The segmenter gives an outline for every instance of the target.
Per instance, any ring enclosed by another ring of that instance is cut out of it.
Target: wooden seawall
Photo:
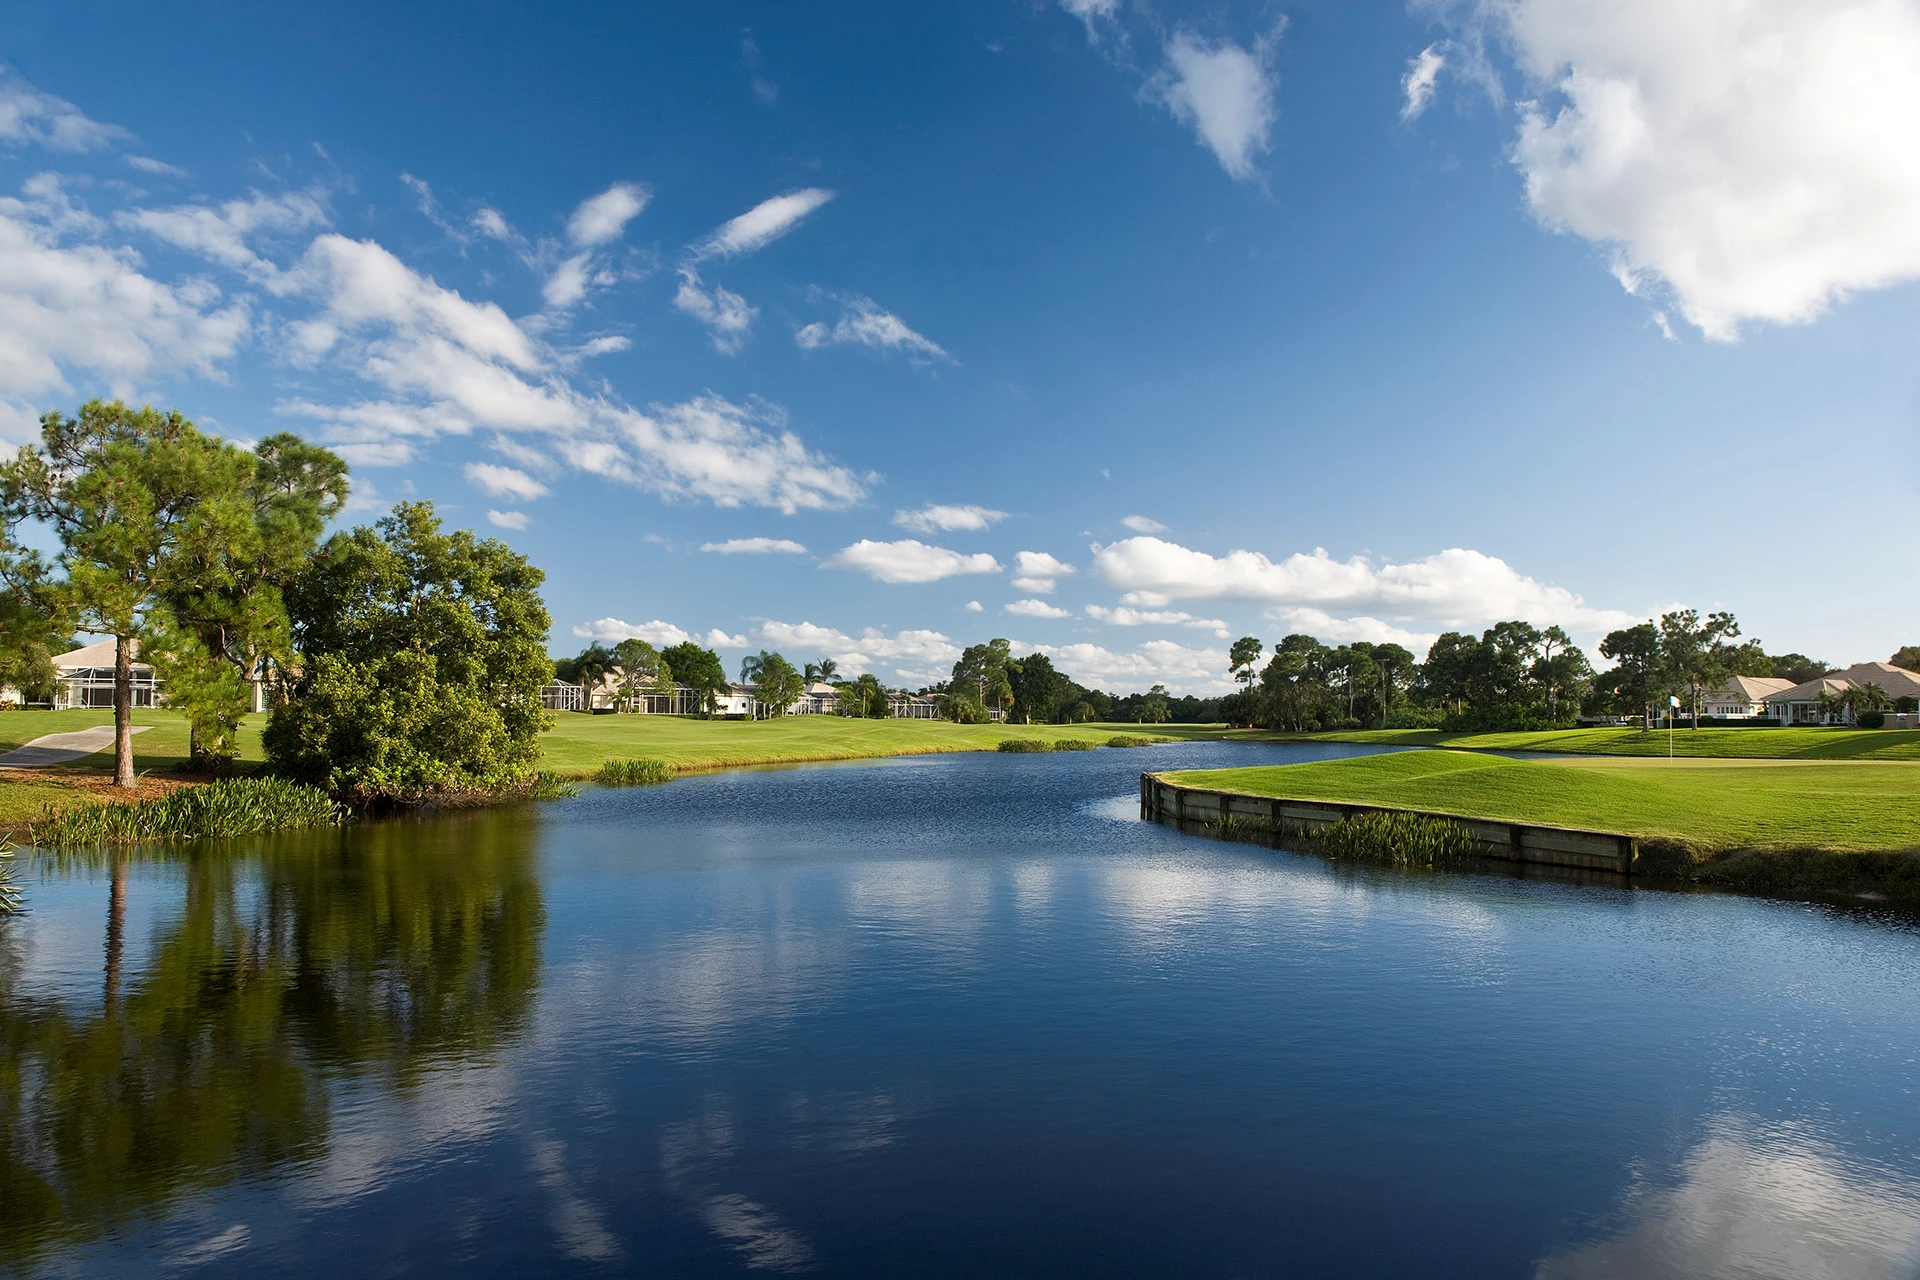
[[[1406,812],[1447,819],[1466,828],[1487,858],[1535,865],[1633,875],[1639,851],[1632,835],[1491,820],[1378,805],[1255,796],[1173,784],[1152,773],[1140,775],[1141,818],[1175,827],[1263,832],[1279,838],[1310,833],[1352,815],[1375,812]]]

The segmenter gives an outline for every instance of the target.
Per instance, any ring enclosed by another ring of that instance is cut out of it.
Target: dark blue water
[[[1909,919],[1864,909],[1470,876],[1357,871],[1290,854],[1179,835],[1135,820],[1138,771],[1332,754],[1324,749],[1216,744],[1064,755],[939,757],[704,777],[544,806],[103,863],[42,864],[23,875],[34,912],[0,928],[0,1269],[80,1275],[724,1275],[763,1271],[840,1275],[1876,1277],[1920,1275],[1920,938]]]

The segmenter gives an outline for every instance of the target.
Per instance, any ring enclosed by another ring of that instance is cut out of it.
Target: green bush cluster
[[[1001,740],[996,747],[999,752],[1018,753],[1046,752],[1054,749],[1054,744],[1042,739],[1017,738]]]
[[[1116,748],[1126,748],[1145,747],[1173,740],[1161,737],[1121,734],[1110,737],[1105,745]]]
[[[1101,744],[1088,740],[1065,738],[1054,741],[1052,750],[1059,751],[1083,751],[1096,749]]]
[[[675,770],[671,764],[656,758],[611,759],[604,763],[595,775],[595,780],[602,785],[611,786],[650,785],[668,782],[673,778]]]
[[[1352,815],[1313,833],[1312,838],[1331,858],[1381,863],[1403,867],[1444,867],[1458,865],[1474,859],[1478,845],[1465,825],[1448,819],[1398,811],[1376,811]]]
[[[108,803],[61,811],[50,809],[28,829],[33,844],[48,848],[96,845],[118,845],[154,840],[248,835],[274,831],[339,825],[345,813],[324,790],[277,777],[220,780],[205,786],[183,787],[156,798],[130,803]]]

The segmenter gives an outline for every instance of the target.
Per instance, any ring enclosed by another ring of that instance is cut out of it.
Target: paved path
[[[71,732],[45,735],[0,756],[0,767],[31,768],[67,763],[98,752],[113,745],[115,735],[114,726],[93,727]],[[131,732],[137,735],[151,726],[133,726]]]

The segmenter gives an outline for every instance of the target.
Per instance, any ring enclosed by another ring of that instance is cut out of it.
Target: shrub
[[[1084,751],[1097,749],[1100,744],[1093,741],[1078,739],[1064,738],[1053,741],[1052,749],[1056,751]]]
[[[1122,734],[1112,736],[1107,742],[1107,746],[1115,748],[1122,748],[1145,747],[1153,744],[1156,740],[1149,737]]]
[[[337,825],[345,818],[342,809],[322,790],[280,777],[226,779],[203,786],[184,787],[151,799],[129,803],[105,803],[57,812],[50,807],[28,830],[32,843],[44,847],[128,844],[151,840],[234,836]]]
[[[1441,867],[1457,865],[1473,859],[1477,853],[1476,843],[1466,826],[1449,819],[1397,811],[1352,814],[1310,835],[1330,858],[1374,862],[1403,867]]]
[[[610,760],[604,763],[595,775],[595,780],[602,785],[612,786],[652,785],[670,781],[674,775],[674,766],[656,758],[645,757],[641,758]]]
[[[1386,729],[1436,729],[1441,727],[1446,718],[1446,714],[1441,708],[1408,707],[1388,715],[1385,724]]]
[[[13,862],[14,854],[10,842],[0,839],[0,916],[20,914],[24,909],[24,899],[21,891],[13,881]]]
[[[1043,739],[1023,738],[1001,740],[996,747],[999,752],[1018,753],[1046,752],[1054,749],[1054,744]]]

